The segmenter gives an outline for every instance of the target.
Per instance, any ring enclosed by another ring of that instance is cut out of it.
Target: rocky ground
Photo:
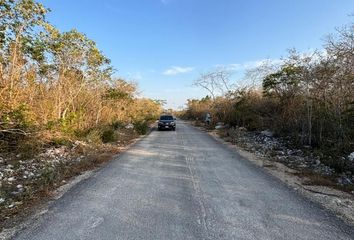
[[[99,166],[103,163],[111,159],[118,153],[135,140],[138,136],[132,128],[128,128],[118,134],[123,134],[121,140],[113,143],[105,144],[94,144],[83,141],[74,141],[69,144],[63,145],[48,146],[42,149],[40,153],[31,158],[25,158],[19,153],[15,154],[11,153],[0,153],[0,230],[5,227],[12,227],[16,218],[20,219],[30,212],[33,206],[49,197],[55,189],[66,184],[73,177]]]
[[[294,169],[300,170],[307,173],[314,173],[332,180],[336,180],[330,185],[336,185],[342,189],[354,190],[354,173],[349,170],[342,172],[337,172],[332,168],[320,160],[326,156],[316,155],[315,152],[306,146],[302,149],[296,149],[292,147],[289,139],[285,139],[274,137],[272,132],[270,130],[266,130],[259,132],[254,131],[252,132],[242,127],[234,128],[221,127],[217,124],[218,133],[227,141],[240,146],[245,149],[252,152],[256,155],[262,157],[266,156],[268,159],[272,159],[274,161],[282,163],[287,166]],[[343,162],[344,160],[349,169],[354,169],[354,152],[343,158]]]

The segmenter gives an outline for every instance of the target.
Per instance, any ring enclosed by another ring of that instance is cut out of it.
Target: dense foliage
[[[61,32],[49,23],[45,18],[48,11],[43,5],[33,0],[0,0],[0,150],[6,150],[18,145],[17,142],[24,138],[33,137],[44,131],[58,132],[63,135],[74,136],[89,132],[93,129],[105,129],[105,126],[114,125],[123,125],[129,123],[136,123],[140,126],[151,120],[156,118],[160,110],[160,104],[149,99],[138,98],[136,85],[121,79],[112,78],[113,69],[108,58],[104,56],[93,41],[83,34],[75,30]],[[110,140],[106,132],[103,136],[104,141]]]

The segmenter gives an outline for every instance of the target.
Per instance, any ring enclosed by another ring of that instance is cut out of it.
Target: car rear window
[[[161,115],[160,120],[173,120],[173,116],[162,116]]]

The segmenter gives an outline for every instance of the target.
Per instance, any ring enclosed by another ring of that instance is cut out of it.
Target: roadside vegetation
[[[96,156],[106,152],[118,152],[117,147],[124,146],[139,135],[147,133],[150,123],[156,119],[161,110],[161,102],[138,97],[137,84],[113,76],[114,72],[109,60],[98,48],[95,42],[75,29],[62,33],[46,20],[46,14],[50,11],[35,0],[1,0],[0,5],[0,188],[1,223],[30,199],[35,198],[38,194],[67,178],[90,168],[108,157]]]
[[[339,29],[333,34],[327,37],[324,43],[323,50],[304,54],[292,49],[287,56],[278,61],[265,61],[253,69],[248,70],[245,77],[246,83],[241,87],[236,87],[232,80],[232,72],[226,67],[215,70],[202,74],[200,78],[195,81],[195,85],[208,91],[209,95],[201,99],[190,99],[187,103],[187,109],[179,114],[186,119],[204,121],[207,112],[212,115],[212,123],[209,127],[214,129],[215,125],[224,132],[227,137],[234,136],[234,142],[238,142],[240,132],[248,131],[254,133],[256,137],[262,135],[269,138],[281,140],[289,149],[300,149],[302,157],[318,165],[323,164],[332,169],[325,174],[331,174],[333,169],[334,174],[344,176],[337,184],[352,184],[354,180],[354,58],[354,25],[352,24]]]

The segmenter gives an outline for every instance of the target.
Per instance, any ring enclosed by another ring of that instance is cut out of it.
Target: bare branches
[[[282,61],[276,61],[268,59],[265,60],[263,60],[257,67],[246,69],[245,75],[245,79],[247,79],[252,88],[257,88],[261,86],[262,84],[263,79],[268,75],[277,71],[280,67]]]
[[[28,133],[23,130],[19,128],[10,128],[7,126],[14,126],[17,124],[14,122],[0,122],[0,126],[3,125],[1,126],[6,126],[8,127],[4,129],[0,129],[0,133],[15,134],[23,135],[26,136],[30,134]]]
[[[3,129],[5,130],[0,130],[0,133],[4,133],[17,134],[26,136],[30,134],[20,129]]]
[[[200,78],[194,81],[193,85],[200,87],[206,90],[209,92],[212,98],[215,99],[216,95],[224,95],[231,91],[233,86],[230,79],[231,75],[231,73],[225,69],[221,68],[219,68],[214,71],[209,72],[201,74]]]

